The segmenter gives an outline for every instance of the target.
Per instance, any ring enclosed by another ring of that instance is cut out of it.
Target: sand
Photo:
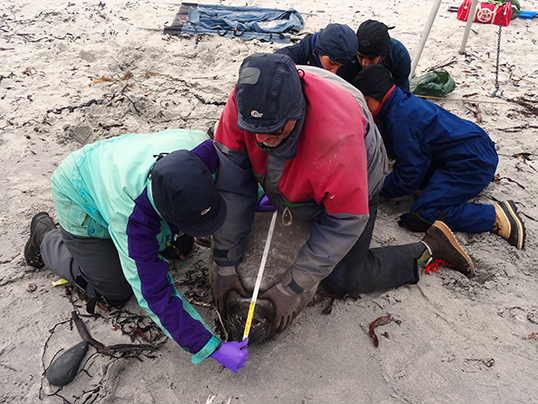
[[[486,203],[514,199],[528,231],[526,249],[520,252],[495,234],[455,234],[475,263],[476,276],[471,279],[446,268],[422,277],[418,284],[361,296],[361,300],[335,300],[330,314],[323,314],[327,301],[306,308],[288,329],[269,342],[250,347],[250,359],[237,375],[221,367],[212,358],[193,366],[189,355],[170,339],[154,352],[126,357],[97,354],[92,346],[76,379],[60,390],[48,384],[43,373],[57,352],[70,348],[82,339],[68,321],[74,308],[85,314],[82,300],[66,295],[66,286],[51,286],[57,277],[48,269],[37,270],[26,265],[22,254],[32,216],[39,211],[54,213],[49,179],[56,166],[72,151],[87,143],[127,133],[149,133],[171,128],[205,129],[218,120],[229,91],[233,88],[241,60],[255,52],[272,52],[284,45],[207,36],[182,38],[163,35],[162,28],[171,24],[180,4],[142,0],[105,2],[21,0],[3,3],[0,15],[0,225],[0,403],[8,403],[290,403],[538,403],[538,287],[536,237],[538,228],[537,177],[538,21],[518,18],[502,30],[498,83],[501,96],[494,98],[498,26],[473,23],[464,54],[459,53],[465,26],[447,7],[460,5],[456,0],[443,1],[415,71],[419,74],[441,68],[449,72],[458,86],[445,100],[433,100],[455,114],[481,124],[495,142],[499,154],[498,181],[490,184],[476,200]],[[301,0],[264,2],[257,0],[247,5],[299,10],[305,21],[303,33],[315,32],[332,22],[348,24],[355,30],[362,21],[373,18],[395,26],[390,35],[404,43],[414,59],[433,1],[364,0],[359,2]],[[208,250],[198,247],[187,260],[174,262],[170,271],[181,292],[188,296],[210,326],[217,330],[218,322],[207,286]],[[413,196],[381,204],[373,241],[375,247],[417,241],[422,235],[399,228],[396,218],[412,204]],[[99,317],[82,317],[93,337],[105,344],[135,343],[117,327],[118,313],[98,309]],[[368,333],[370,322],[389,313],[396,321],[376,329],[380,344],[376,348]],[[127,332],[141,315],[143,324],[150,323],[133,298],[125,308],[131,321],[124,324]],[[538,10],[538,0],[521,1],[524,10]],[[224,5],[243,5],[243,1],[220,1]],[[532,110],[512,101],[526,99]]]

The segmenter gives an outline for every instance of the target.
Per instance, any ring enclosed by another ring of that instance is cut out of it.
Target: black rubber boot
[[[25,258],[28,265],[38,268],[42,268],[44,264],[41,256],[40,247],[42,240],[49,231],[57,228],[55,224],[47,212],[40,212],[34,216],[31,222],[30,233],[30,237],[25,246],[24,253]]]

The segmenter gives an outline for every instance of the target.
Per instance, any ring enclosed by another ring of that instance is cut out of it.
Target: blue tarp
[[[184,14],[170,27],[165,28],[164,33],[195,35],[200,34],[217,35],[229,37],[238,37],[245,40],[258,39],[271,42],[290,43],[290,33],[301,31],[304,21],[298,12],[294,9],[284,10],[244,6],[240,7],[216,5],[192,4],[189,9],[187,18]]]

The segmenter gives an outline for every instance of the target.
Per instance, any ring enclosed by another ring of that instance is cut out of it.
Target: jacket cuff
[[[213,250],[213,260],[217,265],[222,267],[231,266],[235,266],[242,262],[244,255],[244,248],[243,244],[235,247],[228,250],[224,250],[215,248]]]
[[[281,278],[281,282],[284,288],[287,292],[291,294],[300,295],[306,292],[307,290],[298,284],[293,278],[291,272],[291,268],[284,272]]]
[[[221,342],[221,340],[215,336],[212,336],[212,337],[202,349],[191,357],[191,361],[193,364],[197,364],[211,355],[219,346]]]
[[[289,284],[285,285],[284,284],[285,289],[292,292],[297,295],[300,295],[306,292],[307,291],[306,289],[302,287],[292,279],[292,280]]]

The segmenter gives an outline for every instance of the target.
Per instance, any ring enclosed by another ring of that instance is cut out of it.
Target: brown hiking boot
[[[33,217],[30,228],[30,237],[25,246],[24,253],[25,258],[28,265],[38,268],[42,268],[44,265],[40,251],[40,246],[44,237],[49,231],[57,228],[48,213],[44,212],[40,212]]]
[[[428,247],[431,253],[431,257],[428,263],[433,262],[427,266],[427,272],[433,266],[437,266],[440,264],[450,267],[466,275],[470,276],[474,274],[474,267],[472,261],[459,244],[449,227],[444,223],[440,221],[435,221],[431,227],[427,230],[426,234],[422,240]]]
[[[523,249],[525,245],[526,230],[517,212],[517,209],[513,201],[509,200],[494,205],[496,217],[495,218],[495,222],[493,232],[508,240],[509,244],[519,249]]]

